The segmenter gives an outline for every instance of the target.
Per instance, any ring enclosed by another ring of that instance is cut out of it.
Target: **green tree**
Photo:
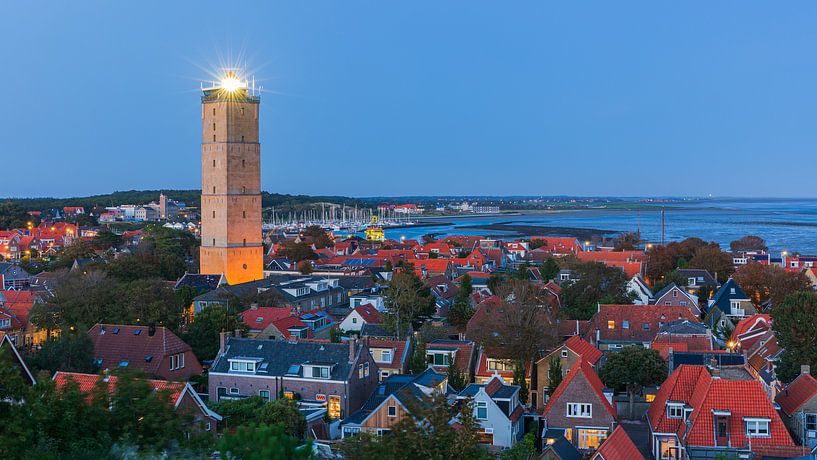
[[[543,263],[540,267],[540,272],[542,279],[546,282],[555,278],[559,272],[560,268],[558,261],[552,257],[548,257]]]
[[[641,243],[641,238],[639,232],[623,232],[614,239],[613,244],[614,251],[630,251],[635,250],[637,246]]]
[[[313,251],[311,246],[303,242],[299,243],[287,240],[287,241],[282,242],[277,252],[278,255],[285,257],[291,261],[297,263],[306,260],[313,260],[318,258],[317,254]]]
[[[297,268],[300,273],[304,275],[310,275],[314,270],[313,266],[311,262],[307,260],[303,260],[297,264]]]
[[[561,360],[554,356],[551,360],[548,372],[548,378],[549,382],[548,387],[548,395],[553,395],[561,382],[563,378],[563,369],[561,365]]]
[[[606,303],[617,303],[624,304],[632,302],[632,297],[627,287],[628,279],[625,273],[619,268],[607,266],[601,263],[593,262],[579,263],[572,267],[574,275],[579,278],[562,285],[563,308],[565,313],[570,319],[589,320],[597,309],[597,304],[604,299]]]
[[[468,382],[466,378],[464,373],[454,365],[454,358],[453,354],[449,354],[449,364],[447,372],[448,378],[448,385],[456,391],[459,392],[463,390],[467,386]]]
[[[226,331],[231,333],[237,329],[241,331],[246,331],[246,326],[231,306],[228,310],[218,306],[207,306],[196,314],[192,323],[188,324],[187,329],[180,337],[190,346],[199,360],[209,360],[214,359],[218,352],[220,344],[220,332]]]
[[[471,305],[471,296],[473,289],[470,276],[467,273],[462,279],[458,290],[455,296],[454,301],[448,316],[449,323],[461,329],[465,327],[470,319],[473,315],[474,311]]]
[[[435,312],[435,300],[429,289],[416,275],[411,267],[404,266],[402,270],[395,272],[389,285],[385,292],[385,299],[388,310],[386,324],[397,332],[398,337],[402,336],[411,324],[421,322],[424,318],[429,317]]]
[[[764,239],[758,236],[752,235],[748,235],[730,243],[730,250],[737,252],[762,251],[768,250]]]
[[[779,267],[763,265],[758,263],[752,263],[740,267],[734,274],[733,278],[738,284],[751,298],[754,303],[761,305],[770,300],[772,306],[780,304],[788,295],[798,292],[811,291],[811,283],[803,271],[791,272]]]
[[[732,256],[728,253],[722,251],[717,243],[711,243],[697,249],[693,257],[689,261],[689,267],[694,268],[705,269],[715,276],[720,283],[725,283],[734,271],[734,266]]]
[[[528,403],[529,390],[526,378],[525,362],[520,359],[516,363],[513,374],[513,384],[520,387],[519,396],[520,402],[524,405]]]
[[[0,230],[19,228],[25,228],[28,222],[32,221],[26,210],[11,201],[0,202]]]
[[[70,268],[76,259],[81,259],[93,257],[95,253],[91,245],[80,238],[75,238],[71,244],[66,246],[50,264],[50,270],[55,270],[61,268]]]
[[[798,292],[790,295],[771,311],[772,319],[772,327],[779,344],[784,351],[778,364],[776,370],[778,378],[784,382],[790,382],[799,374],[801,365],[809,365],[813,369],[817,368],[817,293],[811,292]]]
[[[235,433],[229,433],[222,437],[218,445],[218,450],[224,458],[234,460],[285,460],[310,459],[312,452],[312,440],[307,441],[303,446],[297,438],[287,435],[283,425],[278,424],[270,425],[262,425],[253,424],[239,427]]]
[[[674,283],[679,287],[686,287],[688,284],[688,278],[677,271],[674,271],[664,274],[659,280],[655,281],[653,288],[653,292],[657,293],[669,284]]]
[[[599,376],[606,386],[618,390],[627,391],[629,398],[629,413],[632,417],[635,395],[645,386],[661,384],[667,377],[667,365],[656,350],[633,346],[624,348],[621,352],[609,354],[606,362],[599,372]]]
[[[501,460],[531,460],[537,458],[537,452],[535,444],[535,434],[530,432],[525,434],[523,438],[512,447],[501,452],[500,456]]]
[[[526,281],[530,280],[529,268],[529,264],[527,262],[520,265],[517,269],[514,274],[514,278],[519,280]]]
[[[286,434],[296,438],[303,439],[307,428],[306,420],[304,416],[297,407],[296,402],[285,398],[267,402],[262,407],[260,413],[260,421],[268,425],[279,424],[284,426]]]
[[[82,327],[79,331],[70,331],[44,341],[41,346],[30,358],[30,362],[36,369],[45,370],[52,374],[58,371],[88,373],[95,373],[97,367],[95,363],[93,343],[89,336],[84,332],[86,328]]]
[[[421,373],[427,369],[428,363],[426,355],[426,347],[425,343],[421,340],[417,340],[415,344],[414,349],[410,363],[409,368],[412,374],[417,374]]]
[[[113,247],[117,246],[122,243],[122,239],[121,235],[117,235],[109,230],[100,230],[97,234],[93,239],[92,245],[97,249],[105,250]]]

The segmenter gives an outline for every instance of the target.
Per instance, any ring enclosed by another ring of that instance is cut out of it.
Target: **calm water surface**
[[[804,254],[817,254],[817,200],[736,199],[732,200],[713,200],[683,204],[675,204],[666,206],[665,223],[666,240],[670,241],[695,236],[727,246],[729,242],[748,234],[755,234],[765,238],[771,252],[788,251],[797,251]],[[660,241],[661,218],[659,210],[621,210],[590,209],[586,210],[562,211],[505,216],[479,216],[449,219],[450,224],[444,225],[386,230],[387,238],[419,238],[428,232],[443,235],[461,234],[470,235],[502,236],[502,232],[462,228],[468,226],[502,223],[560,227],[593,228],[617,231],[634,231],[640,227],[643,238],[652,241]]]

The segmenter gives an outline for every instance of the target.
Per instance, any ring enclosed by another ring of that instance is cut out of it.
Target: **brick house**
[[[216,431],[218,422],[222,420],[221,416],[210,409],[199,396],[189,383],[177,382],[170,382],[163,380],[147,380],[148,385],[155,391],[168,391],[169,399],[177,412],[191,417],[191,426],[198,431]],[[56,388],[60,389],[72,381],[78,385],[80,392],[88,394],[92,391],[101,378],[107,385],[108,391],[112,393],[115,389],[118,380],[118,376],[67,372],[57,371],[53,377]]]
[[[563,429],[565,437],[581,450],[587,451],[598,448],[615,426],[616,422],[616,412],[614,407],[603,392],[604,386],[589,363],[580,359],[574,365],[549,400],[542,414],[547,429]]]
[[[165,327],[159,327],[124,325],[96,324],[87,332],[94,345],[94,355],[99,369],[135,368],[140,369],[150,375],[159,377],[165,380],[186,381],[192,376],[202,374],[202,367],[190,346]]]
[[[329,418],[339,419],[357,411],[364,403],[377,385],[379,370],[364,343],[353,339],[346,343],[273,341],[228,337],[223,333],[219,352],[209,372],[208,388],[210,400],[237,399],[255,396],[273,400],[283,397],[326,404]]]
[[[671,283],[654,295],[654,299],[651,303],[656,305],[665,306],[679,306],[689,308],[695,316],[699,316],[701,312],[698,304],[698,300],[697,296],[691,294],[674,283]]]
[[[810,373],[809,366],[805,365],[801,367],[801,374],[788,385],[776,396],[776,402],[780,405],[783,421],[789,430],[800,444],[813,448],[817,447],[817,380]]]
[[[652,305],[611,305],[601,304],[592,318],[584,338],[602,351],[615,351],[633,345],[649,348],[659,331],[661,326],[670,322],[681,319],[697,322],[697,318],[688,307]]]
[[[393,375],[382,381],[363,406],[341,422],[343,438],[363,432],[380,435],[387,433],[396,424],[411,414],[411,410],[417,405],[427,405],[429,396],[444,397],[448,392],[447,375],[439,373],[428,367],[423,373],[415,375]]]
[[[559,347],[549,353],[535,362],[534,374],[533,378],[536,384],[536,387],[531,386],[532,390],[531,407],[538,409],[544,407],[548,396],[547,392],[550,382],[549,374],[551,365],[557,359],[562,367],[562,378],[568,373],[580,359],[595,367],[603,353],[585,340],[578,336],[572,336]],[[540,390],[541,398],[535,398]]]
[[[711,375],[707,367],[695,365],[680,365],[661,386],[647,412],[647,420],[650,431],[650,446],[653,456],[658,460],[711,458],[717,454],[740,456],[746,458],[759,448],[773,447],[778,449],[793,448],[794,443],[778,413],[769,399],[760,383],[755,380],[732,380],[720,377],[716,368]]]

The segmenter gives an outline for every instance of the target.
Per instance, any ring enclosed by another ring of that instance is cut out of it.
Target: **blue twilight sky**
[[[365,196],[422,194],[643,195],[815,196],[817,145],[817,2],[660,2],[434,1],[353,1],[221,2],[143,1],[6,2],[0,14],[0,86],[4,91],[0,118],[0,196],[71,196],[131,189],[199,187],[200,181],[200,132],[199,83],[224,62],[243,54],[247,65],[268,92],[262,97],[262,187],[269,192]]]

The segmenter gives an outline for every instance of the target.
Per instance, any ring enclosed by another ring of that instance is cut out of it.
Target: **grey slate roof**
[[[423,404],[427,401],[426,395],[418,386],[434,387],[440,384],[443,380],[447,379],[447,375],[436,372],[430,367],[418,375],[392,375],[378,385],[375,391],[358,411],[343,420],[342,425],[357,425],[361,423],[385,400],[392,395],[406,407],[410,407],[414,404]]]
[[[696,280],[695,285],[700,286],[716,286],[717,282],[711,274],[707,270],[703,269],[677,269],[676,272],[686,278],[695,278]]]
[[[24,280],[29,279],[33,276],[25,270],[23,268],[16,264],[5,262],[0,262],[0,275],[2,275],[6,281],[19,280]]]
[[[222,275],[209,275],[185,273],[177,282],[174,288],[179,289],[183,287],[190,287],[202,292],[214,290],[219,287],[219,283],[222,279]]]
[[[730,314],[731,312],[731,300],[750,300],[750,298],[734,280],[731,277],[727,282],[723,284],[719,290],[715,294],[712,299],[712,304],[725,313]],[[734,288],[734,293],[731,292]]]
[[[255,358],[260,359],[255,375],[266,376],[286,376],[293,365],[300,365],[308,363],[331,363],[330,380],[347,380],[351,374],[353,363],[349,363],[349,345],[345,343],[292,342],[258,339],[250,339],[229,337],[225,347],[225,353],[217,357],[211,368],[211,372],[227,373],[229,369],[229,359],[240,358]],[[298,368],[299,376],[303,376],[303,369]]]
[[[659,330],[659,334],[663,333],[666,334],[689,335],[707,335],[708,328],[703,323],[695,322],[685,319],[680,319],[668,323],[661,326]]]
[[[564,437],[564,429],[548,429],[543,432],[543,439],[554,439],[553,443],[548,445],[544,442],[544,450],[551,449],[556,453],[561,460],[582,460],[582,455],[574,445]]]
[[[373,324],[367,323],[362,326],[360,333],[360,337],[381,337],[385,339],[393,338],[395,336],[390,332],[381,324]]]

